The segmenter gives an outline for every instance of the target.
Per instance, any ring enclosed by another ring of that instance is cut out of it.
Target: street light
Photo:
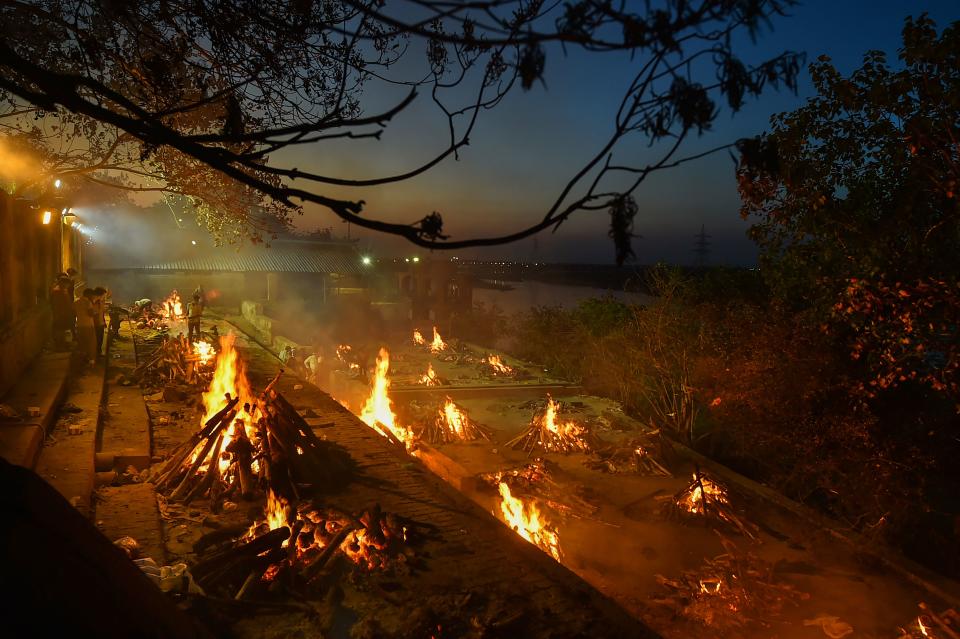
[[[54,187],[58,189],[60,189],[62,185],[62,181],[59,179],[55,179],[54,183]]]
[[[364,265],[370,265],[372,261],[370,257],[368,256],[363,256],[361,260]]]
[[[45,210],[42,215],[42,224],[47,225],[49,225],[51,221],[52,217],[52,212],[49,210]]]
[[[414,256],[412,259],[412,261],[416,263],[420,261],[420,259],[418,256]]]

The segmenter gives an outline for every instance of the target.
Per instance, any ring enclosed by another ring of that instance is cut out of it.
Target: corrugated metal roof
[[[326,273],[357,274],[361,272],[359,256],[351,251],[314,250],[292,249],[274,247],[253,252],[230,252],[214,253],[199,257],[140,267],[135,270],[158,271],[254,272]]]

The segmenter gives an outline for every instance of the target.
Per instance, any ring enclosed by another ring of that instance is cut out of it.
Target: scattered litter
[[[301,390],[303,389],[303,385],[301,384],[295,384],[294,386],[294,390]]]
[[[83,409],[77,406],[71,402],[65,402],[61,407],[60,411],[66,413],[78,413],[83,412]]]
[[[230,501],[225,501],[222,506],[223,512],[227,513],[235,511],[238,507],[237,503]]]
[[[114,545],[123,550],[128,557],[135,560],[139,557],[140,551],[140,547],[137,541],[133,537],[125,536],[113,541]]]
[[[7,421],[14,421],[20,419],[20,415],[18,411],[6,404],[0,404],[0,420]]]
[[[68,434],[76,436],[82,434],[84,430],[83,424],[70,424],[68,427]]]
[[[34,418],[41,416],[41,411],[39,407],[33,406],[27,407],[27,413],[29,417]]]

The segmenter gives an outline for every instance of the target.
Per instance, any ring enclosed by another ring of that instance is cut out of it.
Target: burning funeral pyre
[[[487,366],[490,372],[495,376],[513,376],[515,372],[513,368],[505,363],[499,355],[489,354],[487,357],[483,359],[483,363]]]
[[[336,347],[336,357],[344,370],[348,371],[351,375],[356,376],[361,373],[361,367],[351,346],[347,344],[341,344]]]
[[[157,348],[146,357],[144,362],[134,370],[134,376],[146,386],[164,386],[177,381],[188,384],[207,384],[211,379],[213,372],[213,364],[216,352],[212,344],[203,340],[192,343],[181,333],[178,337],[164,337]]]
[[[408,450],[413,448],[415,441],[414,433],[410,428],[400,425],[392,408],[392,403],[388,394],[390,383],[388,376],[389,366],[389,353],[386,348],[381,348],[377,357],[374,375],[371,385],[371,393],[363,405],[359,416],[362,421],[388,439]]]
[[[577,451],[588,452],[593,448],[590,435],[588,429],[571,421],[562,421],[558,419],[559,404],[548,395],[545,411],[541,414],[534,416],[529,427],[518,436],[506,443],[506,446],[516,449],[521,449],[531,454],[537,451],[568,453]]]
[[[161,303],[158,310],[163,318],[171,322],[182,320],[186,318],[185,310],[177,290],[173,290],[169,296]]]
[[[433,338],[430,344],[430,349],[432,354],[438,354],[446,349],[447,345],[441,337],[438,331],[436,325],[433,328]]]
[[[202,395],[205,412],[200,430],[176,449],[154,478],[158,491],[170,500],[188,503],[198,498],[209,498],[213,512],[218,512],[223,501],[238,496],[249,500],[257,490],[270,490],[289,498],[298,497],[301,487],[319,485],[327,488],[350,474],[349,460],[330,444],[320,441],[303,419],[280,394],[272,390],[272,382],[257,399],[253,394],[234,346],[234,335],[221,337],[221,348],[209,390]]]
[[[444,403],[438,410],[435,421],[428,421],[420,437],[430,443],[436,444],[463,441],[471,441],[480,439],[489,440],[492,432],[486,427],[476,422],[468,416],[464,409],[456,404],[450,397],[446,397]]]
[[[434,370],[431,363],[429,363],[427,372],[418,380],[420,384],[428,386],[438,386],[443,385],[443,381],[437,375]]]
[[[713,478],[696,468],[691,483],[685,488],[674,495],[661,498],[665,503],[665,511],[669,514],[678,516],[686,520],[693,520],[703,522],[715,522],[729,526],[749,538],[756,539],[757,533],[756,527],[740,518],[736,513],[729,499],[727,489]]]
[[[538,502],[557,514],[583,519],[591,518],[600,508],[577,494],[581,491],[578,487],[560,484],[553,478],[557,468],[556,464],[545,459],[537,458],[528,463],[516,468],[480,474],[478,478],[488,485],[499,490],[499,483],[507,484],[513,495]]]
[[[675,614],[713,629],[718,636],[748,625],[766,627],[779,614],[786,603],[795,604],[809,596],[786,584],[779,583],[774,572],[773,565],[747,552],[740,551],[734,543],[720,535],[725,553],[708,560],[697,570],[684,571],[679,577],[670,579],[657,574],[657,582],[667,590],[667,594],[653,599],[654,603],[668,607]]]
[[[418,329],[414,329],[413,334],[413,341],[414,345],[421,346],[426,345],[426,341],[421,333]]]

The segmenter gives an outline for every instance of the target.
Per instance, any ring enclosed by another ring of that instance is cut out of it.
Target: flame
[[[177,290],[173,290],[164,301],[160,305],[161,314],[167,319],[172,321],[174,320],[181,319],[185,316],[183,306]]]
[[[484,360],[493,370],[494,374],[508,375],[513,373],[513,368],[503,362],[500,356],[491,354]]]
[[[928,627],[923,623],[922,619],[918,615],[917,622],[918,628],[924,637],[929,637],[930,635],[928,631]]]
[[[202,399],[205,410],[201,425],[211,418],[223,408],[227,393],[233,398],[239,397],[238,413],[231,424],[224,429],[224,439],[221,450],[225,451],[234,437],[236,428],[241,427],[245,429],[248,438],[255,439],[256,434],[251,424],[248,428],[247,422],[240,415],[239,409],[243,408],[244,404],[254,405],[255,398],[245,374],[238,353],[234,347],[236,337],[232,333],[220,337],[220,351],[217,356],[216,368],[207,391],[203,393]],[[230,465],[229,459],[220,458],[219,463],[221,473],[225,473]],[[198,447],[192,454],[191,461],[195,461],[202,445],[198,443]]]
[[[204,341],[198,341],[193,343],[193,353],[199,357],[199,361],[203,365],[209,364],[213,360],[215,353],[213,346],[211,343]]]
[[[426,341],[418,329],[414,329],[413,334],[413,340],[415,345],[425,345]]]
[[[529,542],[535,545],[558,561],[562,560],[558,533],[543,520],[540,512],[536,505],[531,503],[527,504],[512,495],[509,487],[506,483],[501,481],[498,486],[501,497],[500,509],[506,523],[518,534]]]
[[[546,411],[540,418],[547,429],[559,437],[566,438],[578,438],[584,433],[584,429],[573,422],[569,421],[560,423],[557,420],[557,416],[559,405],[552,397],[548,396]]]
[[[439,379],[436,375],[432,367],[432,363],[428,365],[428,369],[426,373],[420,378],[419,383],[429,386],[437,386],[442,384]]]
[[[441,352],[447,348],[447,344],[443,340],[438,332],[437,327],[433,326],[433,339],[430,345],[431,352],[435,354]]]
[[[717,594],[720,592],[722,585],[722,581],[718,578],[707,578],[699,580],[700,590],[701,593],[710,594]]]
[[[439,414],[437,422],[450,433],[461,439],[467,439],[467,416],[465,412],[454,403],[450,397],[446,397],[445,403]]]
[[[399,425],[392,409],[392,403],[388,395],[388,391],[390,384],[387,374],[389,367],[389,354],[386,348],[381,347],[376,362],[376,368],[370,395],[362,407],[360,419],[375,430],[386,437],[386,433],[381,427],[389,429],[390,433],[403,443],[408,450],[412,448],[414,441],[413,433],[410,429]]]
[[[698,513],[703,511],[703,492],[712,500],[720,502],[727,502],[726,491],[719,485],[701,474],[699,484],[697,484],[697,475],[695,472],[693,476],[694,486],[681,500],[679,505],[691,513]],[[700,485],[704,486],[701,492]]]
[[[275,530],[287,525],[286,508],[286,504],[284,500],[276,495],[272,489],[269,489],[265,509],[266,521],[270,531]]]

